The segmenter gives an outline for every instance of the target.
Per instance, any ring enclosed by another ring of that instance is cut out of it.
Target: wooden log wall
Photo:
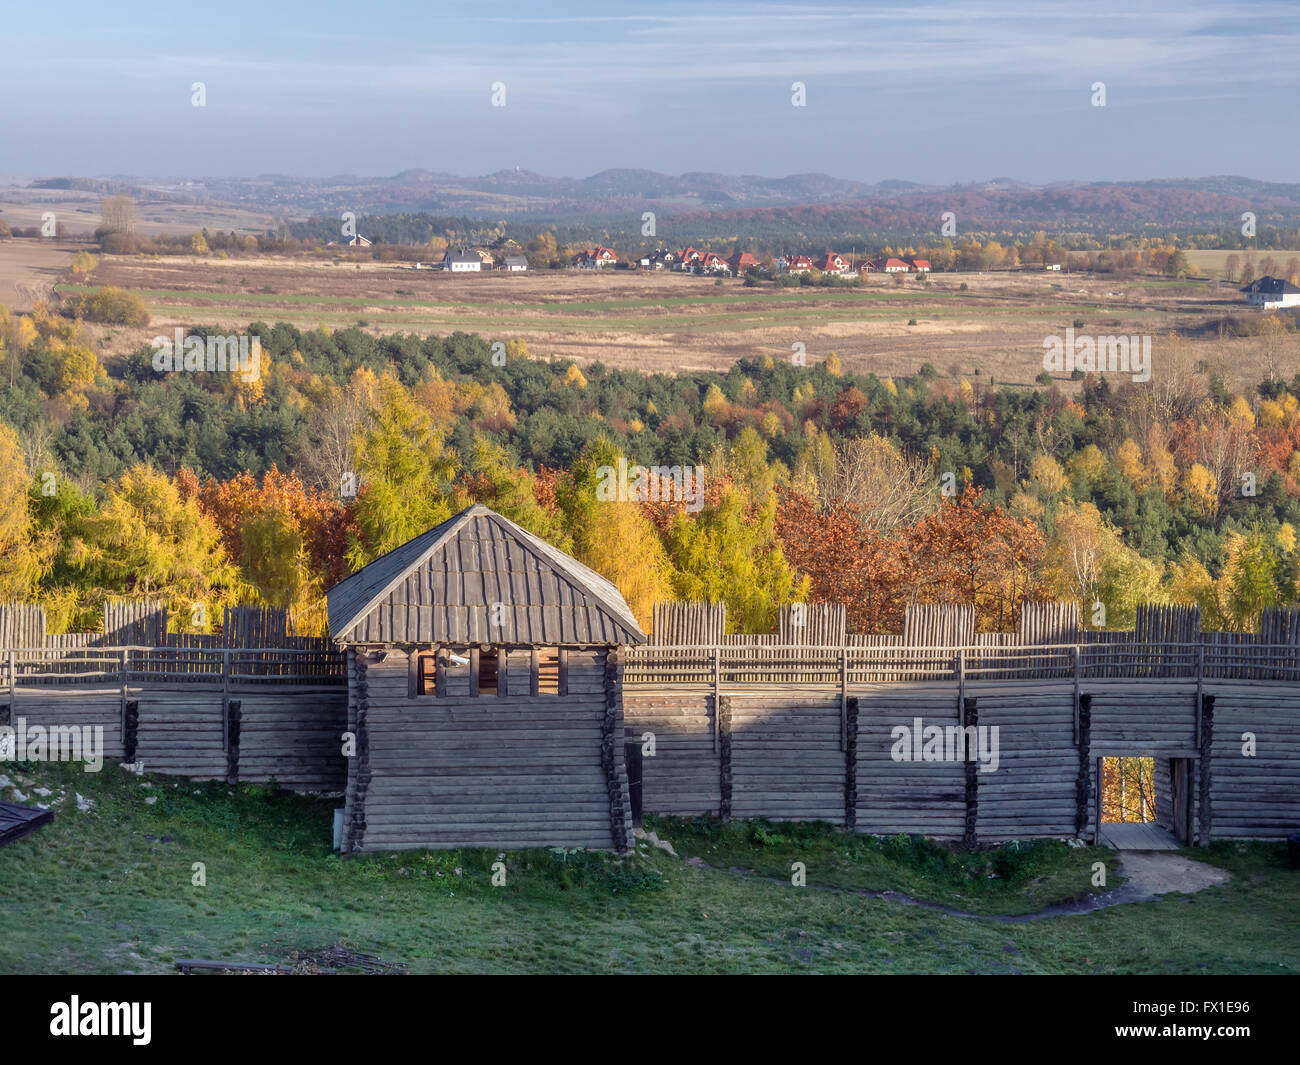
[[[962,762],[895,761],[893,753],[897,740],[893,731],[900,725],[912,730],[919,717],[923,726],[956,726],[960,724],[954,690],[930,685],[908,685],[895,687],[877,687],[859,695],[856,829],[861,832],[886,835],[911,832],[943,839],[961,840],[966,834],[966,774]]]
[[[720,801],[719,780],[720,766],[712,695],[705,692],[677,691],[663,688],[655,690],[624,689],[625,733],[626,740],[640,742],[647,732],[655,737],[655,755],[642,760],[643,810],[686,817],[717,812]]]
[[[265,784],[273,779],[278,785],[296,791],[337,792],[346,788],[347,764],[342,752],[342,736],[347,724],[346,694],[337,688],[319,689],[296,687],[245,687],[232,689],[230,699],[240,704],[240,732],[238,780]]]
[[[607,727],[606,648],[569,650],[566,695],[475,695],[451,693],[443,697],[409,695],[407,652],[398,649],[366,659],[359,653],[352,699],[357,707],[348,724],[365,735],[365,771],[353,759],[348,788],[349,849],[369,851],[419,848],[494,847],[505,849],[546,846],[616,849],[607,768],[601,757]],[[631,832],[625,773],[616,776],[624,792],[621,801]],[[616,737],[621,762],[622,734]]]
[[[839,694],[787,691],[734,692],[730,697],[730,712],[732,789],[731,816],[738,818],[766,818],[776,820],[821,820],[842,824],[844,819],[845,764],[841,743],[842,721]]]
[[[1075,706],[1071,689],[1064,685],[1039,690],[1030,696],[1010,685],[1000,685],[992,689],[978,688],[979,725],[998,728],[999,759],[996,771],[979,773],[979,816],[976,830],[981,841],[1042,837],[1073,837],[1076,833],[1080,760],[1074,737]]]
[[[721,729],[710,713],[713,695],[698,689],[631,689],[624,693],[628,740],[655,733],[656,755],[643,761],[645,810],[683,816],[709,813],[739,818],[825,820],[875,834],[914,833],[956,840],[973,838],[982,843],[1041,837],[1096,839],[1099,757],[1155,757],[1161,820],[1173,823],[1168,804],[1170,758],[1188,758],[1192,838],[1281,838],[1300,827],[1300,691],[1293,686],[1217,684],[1217,720],[1208,720],[1193,682],[1086,682],[1077,700],[1071,680],[1052,683],[984,683],[966,688],[964,721],[955,684],[854,683],[840,719],[840,694],[830,687],[745,686],[721,689]],[[960,762],[895,760],[895,727],[914,728],[918,718],[924,726],[998,728],[998,766],[988,773]],[[1253,759],[1242,754],[1242,732],[1254,733],[1259,751]]]
[[[1208,763],[1210,786],[1210,834],[1212,838],[1280,838],[1300,830],[1300,691],[1293,686],[1273,685],[1245,686],[1214,683],[1211,695],[1213,701],[1211,715],[1202,710],[1203,723],[1212,725]],[[1249,753],[1253,736],[1254,754]]]
[[[1194,682],[1167,681],[1144,688],[1141,684],[1114,682],[1091,682],[1087,689],[1092,695],[1092,752],[1094,757],[1113,757],[1157,755],[1165,758],[1197,756],[1199,751],[1197,732],[1196,686]]]
[[[341,752],[341,736],[346,718],[346,693],[341,689],[292,686],[223,689],[219,684],[199,685],[131,682],[126,685],[85,684],[59,687],[19,687],[1,697],[28,726],[102,726],[105,759],[140,761],[146,772],[208,780],[228,780],[237,768],[237,780],[265,783],[273,778],[286,788],[301,791],[339,791],[345,786],[346,764]],[[228,705],[239,702],[243,733],[236,762],[231,763],[227,731]],[[132,738],[134,751],[126,750]]]
[[[123,689],[119,686],[96,685],[82,687],[73,692],[41,687],[17,687],[0,696],[9,707],[9,724],[16,727],[20,717],[28,728],[38,726],[47,730],[57,726],[102,728],[104,761],[121,760],[124,755],[124,725],[125,703]],[[133,700],[138,696],[133,689],[126,697]]]

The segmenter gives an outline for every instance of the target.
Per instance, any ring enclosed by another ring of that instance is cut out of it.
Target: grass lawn
[[[1282,846],[1219,844],[1188,854],[1231,870],[1233,881],[1200,894],[1015,925],[959,917],[817,887],[892,889],[979,913],[1021,913],[1089,892],[1092,861],[1114,862],[1114,852],[1046,843],[962,855],[931,843],[851,836],[820,825],[717,824],[708,820],[653,819],[647,825],[678,847],[679,859],[651,847],[623,863],[602,855],[540,851],[505,853],[506,885],[491,886],[495,850],[390,854],[343,861],[330,850],[332,800],[130,774],[111,764],[95,776],[72,766],[2,764],[0,797],[12,801],[14,784],[32,801],[58,802],[54,824],[0,850],[0,973],[163,972],[179,957],[283,962],[294,950],[340,945],[409,965],[411,972],[469,972],[1295,973],[1300,966],[1300,874],[1286,870]],[[809,887],[788,886],[790,862],[805,862]],[[194,863],[203,863],[207,886],[193,886]],[[95,805],[79,811],[76,794]]]

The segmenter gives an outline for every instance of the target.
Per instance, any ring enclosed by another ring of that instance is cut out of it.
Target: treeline
[[[248,332],[261,338],[261,375],[156,372],[147,347],[107,371],[93,339],[77,322],[39,308],[30,316],[0,315],[5,390],[0,390],[0,598],[46,598],[68,623],[90,617],[106,594],[162,594],[183,602],[253,600],[292,608],[304,628],[320,627],[323,590],[341,576],[474,500],[492,505],[614,579],[644,620],[656,597],[722,597],[739,625],[762,630],[791,596],[844,600],[859,631],[896,631],[908,601],[976,601],[981,627],[1004,627],[1025,597],[1057,596],[1079,600],[1096,625],[1123,626],[1143,601],[1197,601],[1212,625],[1242,629],[1264,605],[1294,601],[1300,572],[1300,379],[1282,381],[1284,330],[1261,341],[1279,355],[1266,382],[1235,395],[1184,338],[1158,337],[1159,373],[1154,386],[1089,379],[1076,399],[1053,387],[1015,390],[941,378],[931,367],[899,380],[846,372],[834,355],[808,368],[766,357],[738,362],[725,373],[650,374],[534,357],[521,340],[463,334],[427,338],[253,323]],[[620,457],[632,465],[705,468],[704,502],[601,503],[598,485]]]

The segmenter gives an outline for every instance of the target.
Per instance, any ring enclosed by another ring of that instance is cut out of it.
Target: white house
[[[521,255],[506,255],[502,262],[501,269],[511,272],[523,272],[528,269],[528,265],[526,257]]]
[[[1300,305],[1300,289],[1284,279],[1265,276],[1240,289],[1246,295],[1248,304],[1268,310]]]
[[[443,265],[444,270],[455,272],[482,272],[482,259],[477,253],[464,248],[454,250],[449,248],[444,256]]]

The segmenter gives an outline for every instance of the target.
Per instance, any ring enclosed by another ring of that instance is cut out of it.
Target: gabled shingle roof
[[[1288,280],[1265,275],[1240,290],[1244,292],[1271,295],[1294,294],[1300,294],[1300,289],[1293,285]]]
[[[646,639],[620,593],[607,579],[485,506],[477,504],[379,558],[331,589],[327,596],[331,638],[341,643],[598,645],[637,644]]]

